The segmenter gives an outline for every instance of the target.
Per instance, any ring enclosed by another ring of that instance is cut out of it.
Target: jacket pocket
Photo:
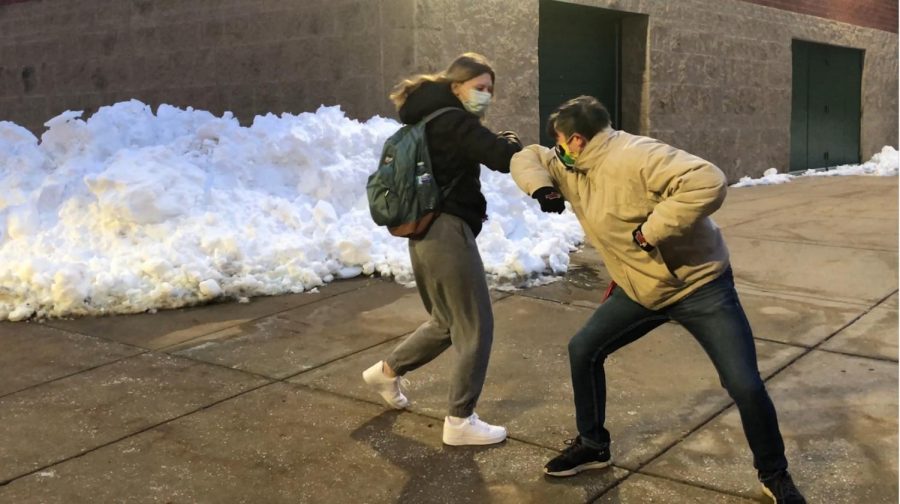
[[[683,280],[676,275],[674,268],[670,264],[665,258],[662,251],[661,247],[657,246],[653,252],[657,254],[659,261],[665,269],[665,270],[671,278],[670,279],[679,284],[683,283]]]

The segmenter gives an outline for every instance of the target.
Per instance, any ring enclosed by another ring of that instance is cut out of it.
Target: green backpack
[[[377,170],[369,176],[366,188],[370,212],[375,224],[387,226],[391,235],[416,239],[424,237],[433,221],[439,214],[440,203],[455,183],[455,181],[444,191],[439,188],[434,177],[425,134],[427,123],[436,117],[455,108],[446,107],[434,111],[415,124],[405,125],[385,141]]]

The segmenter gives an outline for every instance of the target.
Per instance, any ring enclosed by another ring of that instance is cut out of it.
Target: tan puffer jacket
[[[518,186],[529,195],[541,187],[555,186],[572,206],[591,244],[599,251],[612,278],[630,298],[647,308],[656,310],[676,302],[723,273],[729,267],[729,254],[719,229],[709,216],[721,206],[727,191],[726,177],[716,166],[700,158],[653,139],[608,128],[591,139],[572,169],[567,169],[556,157],[553,150],[539,145],[531,145],[512,157],[511,173]],[[656,247],[652,252],[643,251],[633,240],[632,233],[640,225],[647,241]]]

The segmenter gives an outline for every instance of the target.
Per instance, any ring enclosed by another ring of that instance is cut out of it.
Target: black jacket
[[[398,114],[404,124],[414,124],[435,110],[446,107],[452,107],[460,109],[446,112],[431,120],[426,127],[426,135],[435,178],[439,187],[446,187],[459,176],[459,181],[442,203],[441,211],[462,218],[477,236],[486,217],[486,201],[481,191],[479,163],[493,170],[508,174],[511,156],[522,149],[518,142],[496,134],[481,124],[477,116],[465,110],[462,104],[451,91],[449,83],[436,83],[426,82],[410,94]]]

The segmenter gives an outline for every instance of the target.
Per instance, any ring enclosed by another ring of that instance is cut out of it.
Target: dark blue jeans
[[[577,427],[585,445],[598,448],[609,443],[610,435],[604,427],[605,418],[606,386],[604,363],[607,356],[671,319],[679,323],[693,335],[711,359],[722,383],[738,408],[745,434],[754,457],[754,467],[762,474],[787,468],[783,441],[780,433],[775,409],[758,371],[756,352],[751,329],[735,290],[732,272],[729,267],[719,278],[703,286],[679,302],[658,311],[649,310],[628,298],[619,288],[598,308],[585,325],[571,340],[568,346],[575,401]]]

